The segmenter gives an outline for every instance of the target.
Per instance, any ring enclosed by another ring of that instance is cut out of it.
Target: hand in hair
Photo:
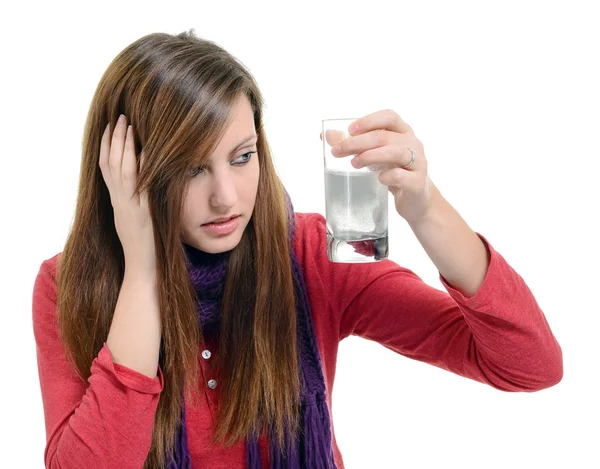
[[[115,227],[123,248],[126,268],[134,265],[136,269],[155,274],[156,270],[156,261],[153,226],[149,210],[146,190],[135,194],[137,178],[136,159],[132,125],[126,126],[126,116],[121,115],[111,136],[109,123],[104,132],[101,143],[99,165],[105,182],[108,188],[114,213]],[[140,171],[145,160],[145,156],[142,150],[140,157]]]

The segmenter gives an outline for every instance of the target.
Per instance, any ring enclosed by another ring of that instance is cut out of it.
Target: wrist
[[[419,230],[423,226],[429,224],[438,217],[440,212],[443,211],[444,206],[447,202],[446,201],[438,189],[430,179],[429,181],[429,203],[427,207],[423,212],[420,217],[412,220],[408,220],[409,225],[413,231]]]
[[[156,280],[157,276],[156,268],[156,264],[152,261],[140,260],[138,258],[130,257],[125,257],[125,276],[138,279],[147,279],[152,281]]]

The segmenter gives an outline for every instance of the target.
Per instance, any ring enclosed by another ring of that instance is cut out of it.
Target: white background
[[[346,468],[600,468],[597,445],[600,440],[598,393],[598,243],[599,71],[600,18],[592,1],[451,1],[368,1],[354,2],[136,2],[31,2],[18,7],[1,6],[2,87],[1,211],[4,252],[2,273],[0,441],[3,467],[42,468],[45,434],[31,317],[32,285],[42,261],[61,251],[72,220],[79,172],[83,126],[94,89],[110,61],[128,44],[149,32],[177,33],[194,27],[199,36],[215,41],[243,61],[256,78],[266,99],[265,125],[279,175],[293,199],[296,211],[325,213],[320,128],[322,118],[359,117],[388,107],[402,116],[423,143],[432,180],[473,229],[485,235],[531,288],[561,346],[564,354],[564,378],[557,386],[535,393],[506,393],[394,353],[374,342],[351,336],[340,344],[332,417]],[[395,211],[390,194],[390,259],[415,271],[427,283],[443,290],[437,271],[405,221]]]

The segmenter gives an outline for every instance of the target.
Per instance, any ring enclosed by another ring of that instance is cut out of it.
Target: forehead
[[[245,95],[241,99],[237,100],[231,112],[231,117],[228,121],[227,126],[212,155],[206,161],[210,161],[216,158],[222,158],[226,159],[230,157],[237,151],[245,147],[254,145],[256,143],[257,135],[254,122],[254,114],[249,100]]]

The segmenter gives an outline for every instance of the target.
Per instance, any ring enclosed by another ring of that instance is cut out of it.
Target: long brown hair
[[[124,255],[115,227],[110,196],[99,167],[100,140],[108,122],[113,130],[118,116],[123,112],[134,129],[137,156],[142,148],[147,159],[138,179],[138,191],[147,190],[156,243],[157,275],[163,346],[158,359],[165,379],[154,421],[152,444],[144,468],[164,468],[172,448],[183,404],[182,383],[191,402],[196,402],[199,395],[198,351],[204,340],[197,313],[196,296],[186,266],[180,230],[186,186],[191,166],[206,163],[227,127],[236,100],[245,95],[253,106],[260,174],[254,211],[239,244],[231,251],[226,278],[219,343],[220,407],[213,441],[230,445],[273,426],[279,446],[284,447],[284,426],[295,436],[299,430],[299,366],[297,353],[295,302],[288,241],[287,213],[283,188],[274,168],[262,120],[263,98],[253,77],[238,60],[214,42],[197,37],[192,29],[179,34],[153,33],[136,40],[119,53],[102,76],[91,103],[84,130],[81,168],[74,220],[59,261],[57,276],[57,314],[62,341],[80,378],[87,380],[92,362],[106,341],[124,274]]]

